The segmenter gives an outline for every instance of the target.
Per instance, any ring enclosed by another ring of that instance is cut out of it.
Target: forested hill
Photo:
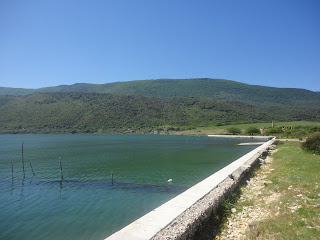
[[[28,133],[33,132],[37,133],[46,132],[56,133],[69,132],[109,132],[113,129],[126,129],[130,128],[143,129],[148,127],[165,126],[205,126],[222,125],[234,123],[246,123],[271,121],[275,119],[280,121],[301,120],[316,120],[320,119],[320,109],[316,108],[275,106],[271,107],[263,106],[258,107],[244,103],[215,100],[206,98],[186,97],[160,98],[143,96],[88,93],[38,93],[25,96],[0,96],[0,133]]]
[[[309,106],[320,107],[320,92],[314,92],[302,89],[284,88],[279,88],[251,85],[228,80],[216,79],[205,79],[169,79],[147,80],[101,84],[89,84],[81,83],[68,86],[66,85],[54,87],[35,89],[0,88],[0,95],[25,95],[34,93],[53,92],[87,92],[104,93],[145,96],[165,98],[172,97],[194,97],[209,98],[218,100],[242,102],[252,104],[262,104],[268,106]]]

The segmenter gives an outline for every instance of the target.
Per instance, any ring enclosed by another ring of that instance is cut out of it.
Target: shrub
[[[231,127],[227,129],[228,132],[234,135],[236,134],[240,134],[241,133],[241,129],[235,127]]]
[[[316,132],[320,132],[320,126],[310,126],[312,127],[308,127],[307,130],[309,133]]]
[[[270,128],[267,130],[267,134],[270,135],[280,133],[284,132],[279,128]]]
[[[254,127],[250,127],[246,129],[246,133],[250,135],[259,134],[260,134],[260,130],[258,128]]]
[[[307,138],[306,142],[302,143],[302,148],[306,151],[314,153],[320,155],[320,134],[316,134],[312,136],[308,138]]]

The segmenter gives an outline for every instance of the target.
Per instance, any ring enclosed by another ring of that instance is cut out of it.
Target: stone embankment
[[[114,234],[107,238],[107,240],[124,239],[139,240],[154,239],[193,239],[198,232],[207,225],[209,220],[215,213],[220,203],[231,193],[246,179],[250,176],[252,170],[259,165],[260,157],[268,155],[268,150],[274,142],[274,138],[267,142],[210,176],[181,194],[145,215]]]

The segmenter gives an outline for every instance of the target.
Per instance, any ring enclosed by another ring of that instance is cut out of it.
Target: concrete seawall
[[[259,157],[265,154],[275,140],[272,139],[248,153],[189,189],[155,209],[143,216],[109,237],[105,240],[119,240],[128,239],[132,240],[163,239],[192,239],[196,233],[204,227],[212,216],[222,200],[238,187],[242,181],[259,162]]]
[[[253,136],[237,135],[208,135],[208,137],[226,138],[240,138],[255,139],[267,139],[269,140],[275,137],[273,136]]]

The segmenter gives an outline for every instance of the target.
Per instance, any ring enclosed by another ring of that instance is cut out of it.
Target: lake
[[[144,135],[0,135],[0,239],[103,239],[202,180],[257,147],[255,146],[238,146],[237,144],[243,142],[261,141],[262,140],[246,139],[213,138],[192,136]],[[25,178],[23,178],[21,149],[24,142],[24,154]],[[64,179],[61,181],[59,157],[61,158]],[[113,169],[113,185],[111,179],[111,173]],[[167,179],[173,179],[172,183],[168,183]],[[34,171],[33,175],[30,162]]]

